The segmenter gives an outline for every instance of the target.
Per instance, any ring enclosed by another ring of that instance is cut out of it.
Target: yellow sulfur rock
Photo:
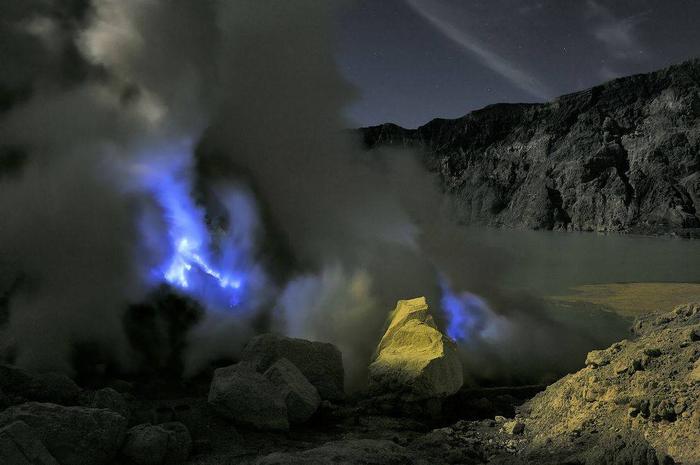
[[[401,394],[406,400],[414,400],[447,396],[458,391],[463,383],[462,367],[455,343],[438,330],[425,298],[421,297],[409,300],[400,300],[391,315],[388,327],[377,348],[375,358],[369,368],[370,374],[370,388],[373,392]]]

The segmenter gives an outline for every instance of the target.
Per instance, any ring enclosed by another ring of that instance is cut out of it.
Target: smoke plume
[[[20,35],[14,55],[32,57],[12,64],[16,73],[1,84],[13,94],[0,115],[0,138],[4,147],[21,147],[28,159],[17,174],[0,179],[0,252],[8,283],[22,275],[21,284],[10,298],[8,331],[19,364],[38,368],[70,370],[70,347],[87,340],[111,349],[113,361],[128,370],[131,350],[123,324],[126,309],[163,284],[198,301],[207,313],[188,334],[184,358],[187,373],[194,373],[216,357],[235,357],[249,337],[264,330],[335,343],[342,349],[351,385],[360,386],[389,311],[398,299],[426,295],[444,326],[461,344],[467,369],[474,379],[530,378],[566,368],[568,362],[551,358],[552,348],[566,344],[573,354],[586,344],[546,317],[539,300],[502,290],[498,280],[507,265],[496,252],[465,241],[434,178],[422,166],[415,152],[380,150],[366,152],[341,115],[355,92],[336,70],[333,45],[334,18],[347,2],[322,0],[279,1],[177,1],[93,0],[88,7],[62,18],[55,15],[66,2],[38,2],[13,13],[9,35]],[[66,49],[79,75],[62,76]],[[47,69],[42,75],[27,70]]]

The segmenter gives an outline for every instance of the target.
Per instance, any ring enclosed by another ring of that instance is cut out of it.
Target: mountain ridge
[[[465,223],[514,228],[680,235],[700,238],[700,58],[654,72],[619,78],[592,88],[564,95],[546,103],[509,103],[493,104],[456,119],[435,119],[416,129],[405,129],[390,123],[360,129],[366,147],[397,146],[419,149],[427,169],[438,174],[444,189],[454,198],[458,220]]]

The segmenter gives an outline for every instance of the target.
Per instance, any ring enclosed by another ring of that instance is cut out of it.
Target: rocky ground
[[[370,392],[348,396],[343,393],[342,355],[331,345],[268,335],[258,336],[248,344],[238,363],[221,367],[182,388],[163,390],[164,396],[149,395],[133,380],[111,380],[108,387],[82,388],[65,375],[31,373],[9,365],[0,366],[0,463],[10,465],[265,464],[481,464],[632,464],[700,463],[700,304],[678,306],[671,314],[637,319],[629,339],[588,354],[584,368],[547,387],[485,388],[460,388],[455,379],[451,342],[436,331],[424,300],[400,301],[375,357]],[[406,352],[392,350],[412,341],[415,350]]]
[[[445,190],[453,195],[459,218],[467,223],[520,228],[672,234],[694,237],[700,236],[700,60],[694,60],[661,71],[618,79],[582,92],[564,96],[546,104],[496,104],[454,120],[437,119],[415,130],[409,130],[390,124],[362,129],[367,147],[391,146],[413,147],[424,153],[427,168],[439,174]]]

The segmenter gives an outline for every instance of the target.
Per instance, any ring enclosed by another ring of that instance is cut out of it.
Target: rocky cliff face
[[[368,148],[388,145],[419,148],[424,154],[427,168],[439,174],[446,191],[454,196],[460,221],[468,223],[519,228],[624,232],[700,236],[700,60],[696,59],[661,71],[618,79],[588,90],[564,96],[546,104],[501,104],[490,106],[455,120],[435,120],[415,130],[408,130],[391,124],[361,129]]]

